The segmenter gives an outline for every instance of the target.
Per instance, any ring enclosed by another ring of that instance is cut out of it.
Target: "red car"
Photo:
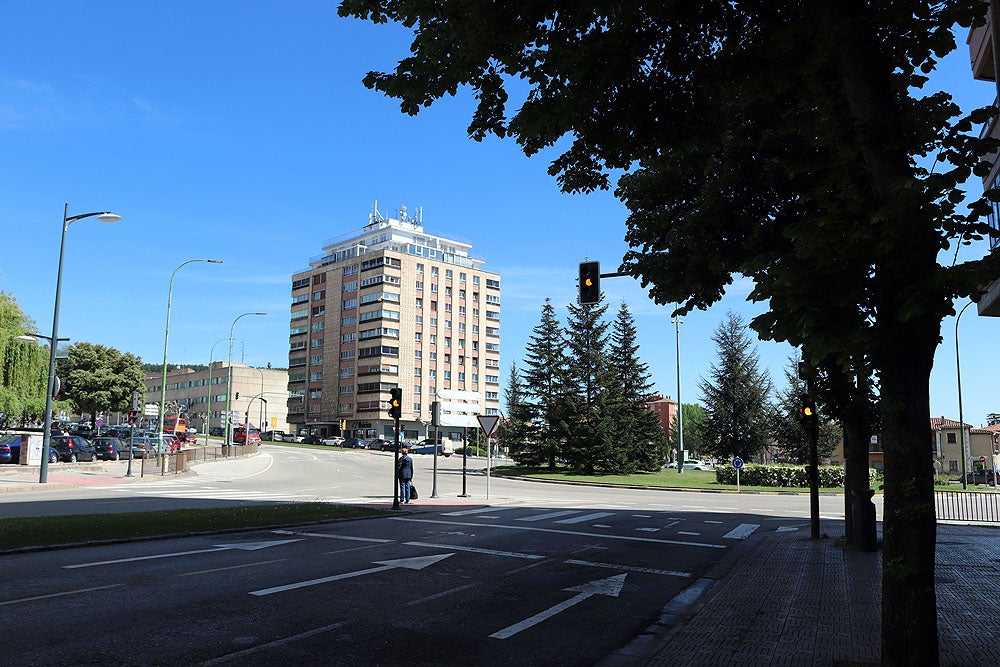
[[[247,444],[247,429],[244,427],[237,427],[233,432],[233,442],[236,444]],[[249,445],[259,445],[261,442],[260,430],[255,428],[249,428]]]

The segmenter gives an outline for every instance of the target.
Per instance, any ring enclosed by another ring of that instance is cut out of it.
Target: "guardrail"
[[[941,520],[993,523],[1000,523],[1000,493],[994,492],[969,492],[935,491],[935,501],[936,519]]]
[[[223,460],[235,457],[251,456],[257,454],[259,450],[259,445],[235,445],[228,447],[221,445],[203,446],[160,455],[159,461],[155,455],[151,455],[147,458],[133,460],[133,467],[138,467],[139,476],[177,474],[187,471],[190,465],[197,462]]]

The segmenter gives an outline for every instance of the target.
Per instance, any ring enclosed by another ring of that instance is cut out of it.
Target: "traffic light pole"
[[[394,417],[394,458],[393,493],[393,502],[392,509],[396,510],[400,509],[399,498],[399,462],[400,446],[399,417]]]

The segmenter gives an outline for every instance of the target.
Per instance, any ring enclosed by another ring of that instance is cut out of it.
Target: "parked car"
[[[103,436],[92,439],[91,443],[94,447],[97,458],[103,460],[110,460],[115,461],[128,456],[127,443],[128,442],[116,437],[106,437]]]
[[[285,442],[295,443],[300,441],[296,435],[289,433],[285,433],[282,439]]]
[[[701,463],[696,463],[693,462],[689,463],[683,463],[683,470],[715,470],[711,466],[705,465]],[[677,462],[670,462],[663,467],[673,469],[677,468]]]
[[[331,436],[321,439],[321,444],[329,446],[342,446],[345,441],[344,437],[338,436]]]
[[[365,449],[369,446],[366,441],[362,439],[354,437],[343,439],[342,447],[347,448],[361,449]]]
[[[221,437],[225,435],[225,429],[220,426],[218,427],[209,427],[209,435],[212,436]]]
[[[539,453],[528,451],[519,451],[512,454],[511,458],[514,460],[516,464],[528,466],[536,466],[544,464],[544,459]]]
[[[309,444],[318,445],[323,444],[322,440],[318,436],[310,434],[301,437],[300,442],[304,444]]]
[[[251,445],[260,444],[261,438],[259,429],[253,428],[249,428],[249,436],[246,427],[241,427],[234,428],[233,435],[233,443],[239,445],[249,444]]]
[[[132,443],[132,459],[145,459],[152,455],[155,455],[155,450],[150,449],[150,445],[145,438],[135,437]],[[128,450],[126,449],[123,455],[124,458],[128,458]],[[125,440],[127,447],[128,440]]]
[[[390,451],[394,450],[395,446],[395,442],[390,440],[378,439],[369,444],[372,450],[385,451]]]
[[[976,470],[971,472],[968,472],[966,476],[967,484],[986,484],[990,486],[996,486],[996,478],[994,470]]]
[[[441,444],[433,445],[435,444],[423,444],[411,449],[411,453],[420,454],[433,454],[436,448],[438,455],[448,457],[452,456],[452,451],[446,448],[446,446]]]
[[[67,435],[63,436],[53,436],[51,439],[51,445],[55,448],[59,455],[60,460],[66,462],[89,461],[95,461],[97,457],[94,447],[83,437],[76,435]]]
[[[285,434],[284,431],[278,430],[270,430],[264,431],[261,435],[261,439],[265,441],[278,442],[283,442]]]

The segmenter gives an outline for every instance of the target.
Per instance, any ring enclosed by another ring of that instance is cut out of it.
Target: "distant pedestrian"
[[[403,503],[409,503],[411,496],[411,484],[413,476],[413,461],[409,454],[409,448],[403,446],[401,456],[398,462],[398,478],[400,486],[400,497]]]

